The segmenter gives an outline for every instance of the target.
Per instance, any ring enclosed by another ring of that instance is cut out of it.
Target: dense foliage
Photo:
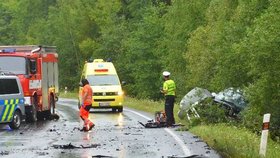
[[[121,79],[127,82],[125,89],[127,95],[134,96],[140,98],[158,99],[162,96],[158,93],[162,83],[161,71],[166,70],[170,71],[177,85],[177,97],[179,101],[190,89],[198,86],[216,92],[229,87],[238,87],[245,90],[250,104],[248,112],[244,112],[243,124],[253,129],[252,122],[261,121],[261,115],[268,112],[272,113],[272,127],[279,127],[280,117],[280,23],[280,0],[274,0],[39,0],[2,0],[0,4],[0,45],[31,44],[56,45],[59,53],[60,83],[61,87],[77,88],[81,69],[85,60],[91,57],[96,58],[111,58],[115,64]]]

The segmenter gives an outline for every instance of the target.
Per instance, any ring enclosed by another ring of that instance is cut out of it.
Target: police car
[[[17,76],[4,75],[4,74],[0,72],[0,124],[9,124],[10,128],[13,129],[17,129],[20,127],[21,123],[25,116],[24,98],[22,88],[19,80]]]

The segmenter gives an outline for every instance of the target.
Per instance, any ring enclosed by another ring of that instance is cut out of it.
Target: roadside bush
[[[243,110],[240,115],[241,117],[241,121],[243,126],[247,128],[253,132],[257,134],[260,134],[262,126],[262,116],[260,114],[260,109],[256,107],[250,106]]]
[[[250,106],[243,111],[241,113],[241,118],[242,125],[250,130],[255,133],[260,135],[261,134],[263,119],[263,115],[261,112],[260,108],[254,106]],[[279,120],[280,120],[279,116],[276,116],[272,114],[270,120],[270,135],[272,139],[278,142],[280,141],[279,139],[280,137],[280,127]]]
[[[228,122],[229,119],[228,118],[226,115],[227,111],[220,105],[216,103],[211,99],[206,99],[206,100],[202,102],[195,106],[196,109],[198,114],[199,114],[200,118],[192,118],[189,125],[191,127],[203,124],[208,124],[223,123]]]

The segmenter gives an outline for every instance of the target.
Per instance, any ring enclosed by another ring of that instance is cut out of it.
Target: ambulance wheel
[[[79,110],[81,106],[80,101],[78,98],[78,108]]]
[[[116,108],[112,108],[112,112],[116,112]]]
[[[19,129],[19,128],[21,124],[22,118],[21,119],[21,114],[18,110],[16,111],[15,111],[12,121],[12,123],[11,121],[9,125],[11,129]]]
[[[123,112],[123,107],[119,107],[121,108],[118,108],[118,112]]]

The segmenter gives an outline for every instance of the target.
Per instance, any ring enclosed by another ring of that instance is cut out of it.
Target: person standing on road
[[[84,121],[84,125],[82,130],[84,131],[88,131],[92,129],[95,125],[94,123],[89,120],[89,112],[92,105],[92,97],[93,93],[91,88],[87,79],[82,79],[82,87],[83,85],[82,94],[82,98],[81,102],[82,104],[80,108],[80,116],[83,121]]]
[[[165,96],[165,109],[167,126],[168,127],[173,126],[171,125],[175,124],[175,121],[173,112],[175,99],[175,94],[176,86],[174,81],[169,78],[170,74],[170,72],[166,71],[164,71],[163,74],[164,79],[163,88],[161,91]]]

